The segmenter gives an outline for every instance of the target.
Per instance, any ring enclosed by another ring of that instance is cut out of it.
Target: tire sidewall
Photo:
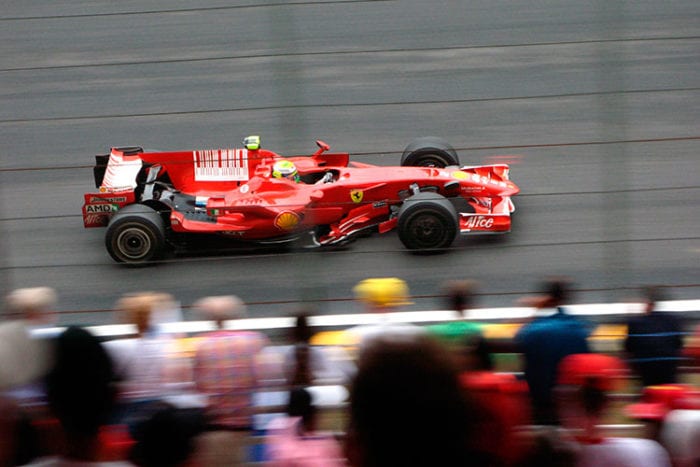
[[[445,167],[459,165],[459,161],[446,151],[435,148],[423,148],[412,152],[402,157],[401,166],[418,166],[444,168]],[[425,163],[429,161],[434,161],[435,164]]]
[[[431,166],[424,163],[425,160],[434,159],[438,161],[439,165],[431,165],[437,167],[444,167],[452,165],[459,166],[459,158],[455,150],[451,145],[441,138],[432,136],[426,136],[415,139],[410,143],[405,148],[401,158],[401,166]]]
[[[165,245],[164,222],[157,212],[146,206],[140,205],[139,209],[125,209],[117,213],[109,223],[105,237],[105,244],[109,254],[115,261],[132,265],[145,264],[161,258]],[[145,253],[137,257],[124,251],[120,244],[127,240],[120,237],[130,230],[134,233],[134,239],[138,240],[139,236],[148,241],[149,248]]]
[[[454,207],[448,199],[434,193],[420,193],[407,199],[399,211],[397,228],[400,240],[408,248],[414,250],[436,250],[448,248],[453,242],[456,237],[459,227],[459,217]],[[427,245],[414,237],[411,232],[412,225],[425,215],[436,217],[446,231],[435,244]]]

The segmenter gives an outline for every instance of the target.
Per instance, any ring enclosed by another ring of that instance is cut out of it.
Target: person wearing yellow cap
[[[359,343],[360,352],[372,340],[381,336],[386,336],[400,340],[427,333],[424,328],[412,324],[391,322],[388,313],[399,311],[404,306],[412,304],[410,300],[410,292],[407,283],[398,277],[380,277],[378,278],[368,278],[361,281],[353,288],[356,299],[364,305],[367,312],[381,315],[370,324],[361,325],[348,329],[349,333],[354,336]]]
[[[353,289],[357,299],[365,303],[368,307],[379,310],[387,308],[392,308],[411,304],[409,297],[409,290],[407,284],[401,279],[393,277],[385,277],[381,278],[370,278],[360,281]]]

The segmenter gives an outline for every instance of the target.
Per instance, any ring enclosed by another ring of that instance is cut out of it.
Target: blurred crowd
[[[47,287],[17,289],[6,296],[6,319],[0,322],[0,466],[209,466],[226,465],[383,467],[388,466],[700,466],[700,327],[682,321],[677,314],[659,310],[657,304],[666,299],[658,287],[643,288],[644,311],[629,317],[618,349],[600,349],[594,345],[594,324],[570,312],[572,284],[566,278],[547,278],[539,292],[522,303],[537,310],[526,322],[510,323],[511,335],[494,335],[488,323],[470,318],[479,284],[468,280],[448,282],[440,292],[455,317],[435,324],[416,325],[392,320],[392,313],[411,303],[408,285],[397,277],[366,278],[354,287],[356,297],[376,318],[375,323],[334,331],[335,342],[321,342],[308,309],[294,313],[294,325],[284,339],[236,325],[247,316],[246,304],[235,295],[203,297],[192,306],[210,329],[190,336],[166,328],[163,323],[181,320],[176,297],[156,292],[125,294],[116,305],[120,323],[133,325],[133,336],[107,339],[82,326],[56,327],[57,292]],[[327,421],[331,412],[342,424],[341,429],[329,429]],[[622,426],[633,429],[615,433]]]

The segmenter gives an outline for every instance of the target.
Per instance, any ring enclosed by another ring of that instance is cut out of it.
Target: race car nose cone
[[[509,181],[507,183],[507,187],[502,191],[501,195],[504,196],[513,196],[519,193],[520,191],[519,187],[513,183]]]

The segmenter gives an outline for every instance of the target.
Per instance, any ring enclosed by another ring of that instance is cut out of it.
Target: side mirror
[[[316,145],[320,148],[313,155],[313,156],[317,156],[330,149],[330,146],[326,143],[325,142],[320,140],[316,140]]]

